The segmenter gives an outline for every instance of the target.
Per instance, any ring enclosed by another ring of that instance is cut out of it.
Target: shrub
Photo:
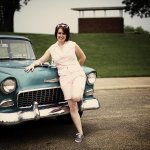
[[[145,30],[140,26],[135,28],[131,26],[127,25],[128,26],[124,26],[124,32],[126,33],[130,33],[143,34],[149,34],[149,32]]]
[[[135,28],[135,33],[142,34],[142,33],[145,34],[149,34],[149,32],[144,30],[140,25],[139,27]]]
[[[134,27],[127,25],[128,26],[124,26],[124,30],[125,34],[127,32],[133,32],[133,34],[135,30]]]

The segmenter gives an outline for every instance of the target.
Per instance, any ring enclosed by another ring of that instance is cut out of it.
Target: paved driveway
[[[149,87],[144,89],[133,89],[111,90],[100,90],[96,91],[96,95],[99,99],[101,103],[101,109],[98,110],[86,111],[83,116],[82,120],[85,136],[84,140],[81,145],[73,141],[73,136],[75,132],[73,125],[67,125],[59,122],[54,119],[45,119],[38,121],[34,121],[14,126],[6,127],[0,127],[0,149],[3,150],[49,150],[53,149],[58,150],[93,150],[141,150],[150,150],[150,91]]]

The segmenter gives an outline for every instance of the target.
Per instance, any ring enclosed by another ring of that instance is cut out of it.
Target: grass
[[[130,34],[124,33],[126,34],[71,34],[71,40],[75,41],[82,48],[85,53],[87,57],[87,59],[85,65],[93,68],[97,70],[98,76],[99,77],[119,77],[140,76],[150,76],[150,35],[148,34]],[[39,58],[45,51],[48,47],[56,41],[54,35],[38,34],[21,34],[17,33],[15,34],[23,35],[31,39],[34,48],[36,53],[37,58]]]

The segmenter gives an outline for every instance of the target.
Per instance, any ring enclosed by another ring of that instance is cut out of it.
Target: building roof
[[[125,6],[113,6],[111,7],[90,7],[76,8],[71,8],[72,10],[77,11],[90,11],[103,10],[121,10],[125,9]]]

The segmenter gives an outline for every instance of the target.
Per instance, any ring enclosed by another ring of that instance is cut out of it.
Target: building
[[[115,7],[98,7],[80,8],[70,8],[75,11],[79,11],[78,26],[78,33],[123,33],[124,31],[124,26],[123,9],[126,8],[122,6],[118,7],[119,6]],[[119,16],[112,16],[114,17],[107,16],[107,12],[110,11],[114,11],[112,10],[119,11]],[[104,12],[104,16],[102,17],[96,17],[95,15],[96,11],[102,11]],[[85,17],[85,12],[89,11],[87,12],[93,12],[93,17]]]

